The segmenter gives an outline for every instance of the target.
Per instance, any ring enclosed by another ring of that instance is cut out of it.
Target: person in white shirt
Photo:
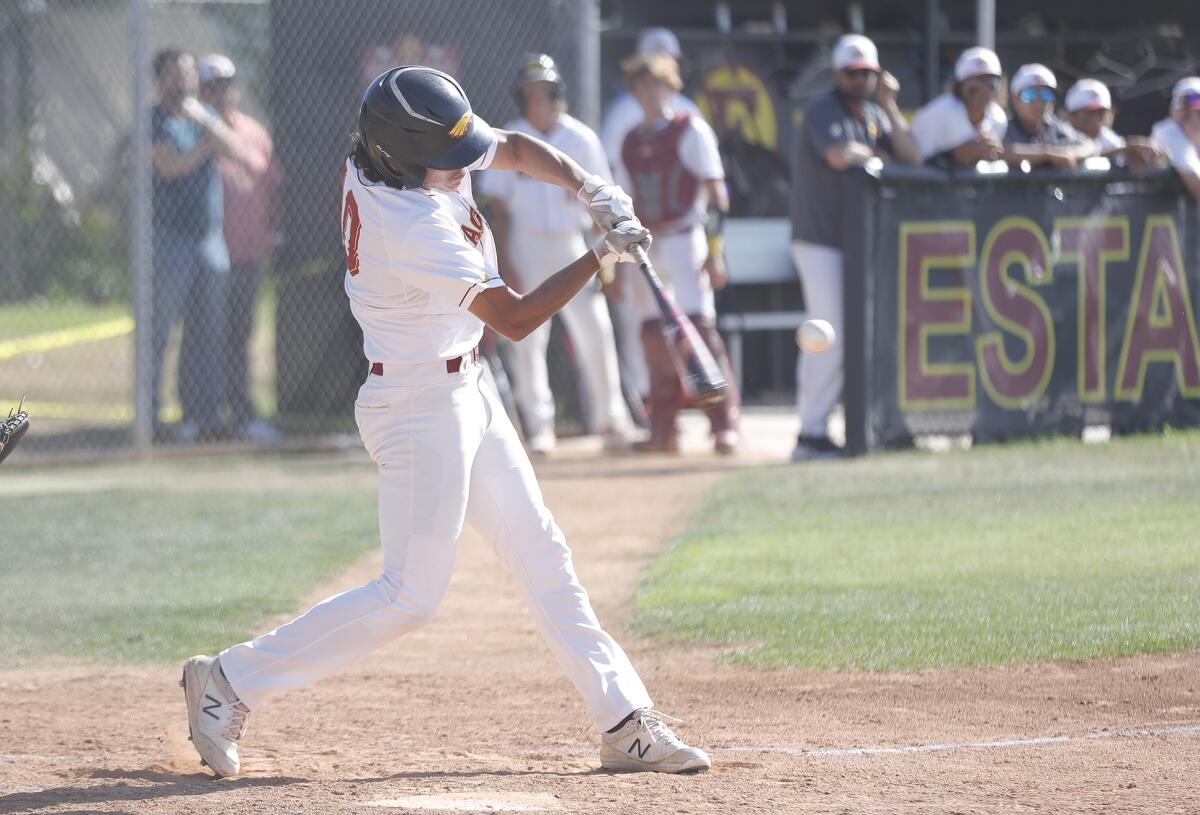
[[[1005,149],[1004,158],[1010,165],[1028,170],[1040,167],[1074,170],[1081,160],[1098,155],[1098,150],[1092,141],[1056,115],[1055,107],[1057,100],[1057,78],[1047,66],[1036,63],[1021,65],[1010,83],[1010,101],[1013,111],[1003,140]]]
[[[1174,85],[1169,116],[1155,124],[1151,132],[1151,141],[1163,149],[1187,189],[1196,200],[1200,202],[1200,77],[1193,76],[1182,79]]]
[[[502,276],[510,287],[523,293],[532,289],[585,250],[583,230],[592,226],[585,208],[565,190],[525,175],[490,170],[482,174],[478,190],[491,199],[491,212]],[[607,450],[627,450],[633,441],[633,423],[622,394],[614,334],[605,297],[598,283],[586,287],[560,312],[577,353],[576,359],[581,375],[585,416],[594,431],[601,434]],[[504,129],[539,138],[573,158],[591,174],[610,179],[609,166],[598,138],[589,128],[566,112],[565,87],[554,61],[547,54],[527,54],[520,65],[514,90],[522,116],[505,124]],[[533,453],[547,453],[555,447],[555,401],[550,385],[546,358],[551,326],[547,322],[514,346],[514,395],[527,429],[527,445]]]
[[[996,161],[1004,155],[1003,141],[1008,124],[1007,116],[996,100],[1001,86],[1001,64],[996,54],[988,48],[974,47],[964,51],[957,60],[955,68],[955,84],[951,90],[931,100],[914,115],[911,132],[924,161],[949,166],[973,166],[980,161]]]
[[[1137,173],[1151,166],[1157,166],[1165,157],[1164,152],[1145,137],[1123,137],[1112,129],[1113,114],[1111,92],[1103,82],[1092,78],[1085,78],[1077,81],[1067,93],[1064,104],[1069,122],[1077,131],[1091,140],[1100,155],[1121,166],[1128,166]]]
[[[629,298],[622,295],[612,301],[621,361],[633,387],[645,398],[649,388],[649,377],[641,347],[640,326],[636,311]],[[627,89],[623,89],[607,106],[602,121],[600,137],[610,168],[617,165],[625,138],[631,130],[642,123],[644,116],[641,106]],[[635,53],[642,56],[666,55],[678,64],[682,57],[682,51],[677,37],[668,28],[652,27],[640,32]],[[671,108],[675,111],[702,118],[702,113],[692,100],[680,91],[673,93]],[[636,284],[637,269],[619,263],[617,291],[624,292]]]
[[[520,339],[539,327],[588,284],[601,265],[611,264],[649,237],[623,191],[588,173],[565,153],[524,134],[493,129],[474,113],[458,81],[423,65],[392,68],[372,81],[363,98],[353,149],[346,163],[341,221],[347,264],[345,290],[361,330],[369,369],[354,408],[364,445],[379,469],[379,525],[385,563],[380,578],[326,600],[273,631],[225,650],[215,659],[199,655],[184,663],[183,680],[192,742],[206,764],[222,777],[240,772],[239,746],[249,713],[275,693],[305,686],[433,619],[448,585],[463,524],[471,523],[515,576],[538,628],[563,670],[583,697],[601,734],[601,766],[612,769],[690,772],[709,768],[708,755],[683,743],[651,709],[651,699],[624,651],[601,627],[574,570],[565,538],[545,505],[527,455],[494,390],[481,379],[477,348],[485,324],[511,339]],[[469,171],[490,168],[524,173],[578,195],[606,235],[525,295],[508,288],[498,274],[493,235],[474,202]]]
[[[723,168],[714,132],[702,118],[674,111],[670,106],[673,95],[682,85],[675,60],[662,55],[628,57],[622,64],[630,89],[643,107],[644,122],[627,135],[613,175],[619,184],[631,190],[638,217],[656,236],[648,257],[681,311],[689,317],[723,371],[729,387],[725,400],[706,410],[714,441],[714,450],[720,455],[732,455],[737,449],[740,397],[724,345],[717,330],[714,291],[726,285],[720,230],[729,207]],[[678,452],[677,414],[689,405],[662,331],[662,317],[648,284],[638,273],[632,286],[641,326],[642,345],[650,375],[648,409],[652,437],[634,449],[653,452]]]

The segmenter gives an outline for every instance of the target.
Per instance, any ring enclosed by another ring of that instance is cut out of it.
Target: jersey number
[[[347,190],[342,216],[342,228],[348,273],[352,276],[358,275],[359,270],[358,246],[361,230],[361,223],[357,204],[352,190]]]

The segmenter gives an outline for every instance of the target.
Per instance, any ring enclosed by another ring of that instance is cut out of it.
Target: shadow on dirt
[[[81,774],[81,778],[112,780],[116,783],[87,786],[72,785],[0,796],[0,813],[20,813],[61,806],[77,806],[82,811],[88,811],[87,806],[107,803],[144,801],[179,796],[219,795],[234,790],[261,787],[275,787],[308,783],[307,779],[287,777],[254,777],[220,780],[204,773],[180,773],[152,770],[97,769]],[[130,782],[150,782],[130,785]]]

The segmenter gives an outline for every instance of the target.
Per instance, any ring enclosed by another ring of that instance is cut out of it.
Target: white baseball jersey
[[[1002,108],[994,102],[989,105],[979,125],[971,124],[964,101],[951,93],[943,93],[917,111],[912,120],[911,132],[924,161],[965,144],[980,135],[990,134],[1002,142],[1007,129],[1008,121]]]
[[[684,168],[701,182],[697,193],[695,202],[688,216],[681,218],[676,225],[677,229],[703,222],[706,216],[708,203],[708,193],[702,183],[707,180],[723,180],[725,175],[716,136],[711,127],[700,115],[694,114],[689,117],[687,128],[680,136],[678,144],[678,157]],[[619,158],[613,166],[614,181],[626,191],[633,191],[632,180],[623,161]],[[670,120],[663,120],[658,126],[665,129]]]
[[[499,277],[493,236],[473,200],[470,175],[466,173],[456,193],[422,188],[401,190],[368,181],[348,159],[343,190],[342,231],[348,261],[344,286],[353,314],[362,328],[367,361],[407,366],[467,355],[481,340],[484,324],[467,309],[482,290],[506,285]],[[490,165],[496,150],[494,146],[467,170],[483,169]]]
[[[573,233],[590,226],[592,222],[585,207],[573,193],[558,186],[545,183],[521,173],[491,170],[482,174],[479,180],[480,193],[503,200],[514,232],[533,233]],[[522,133],[548,143],[574,159],[589,173],[611,180],[609,166],[599,139],[593,131],[581,122],[563,112],[549,134],[540,132],[523,117],[505,123],[504,129]]]
[[[644,113],[640,105],[630,92],[626,91],[616,97],[605,112],[601,129],[600,138],[610,166],[615,167],[620,158],[621,151],[625,138],[632,129],[644,121]],[[670,106],[676,114],[685,112],[703,119],[703,115],[694,102],[681,93],[676,93]]]
[[[1179,170],[1200,176],[1200,151],[1174,119],[1168,117],[1158,122],[1153,126],[1150,137],[1152,141],[1168,153],[1172,166]]]

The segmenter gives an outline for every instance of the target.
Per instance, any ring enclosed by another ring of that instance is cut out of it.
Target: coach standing
[[[234,63],[225,55],[211,54],[202,58],[198,65],[201,99],[217,111],[239,144],[239,157],[220,156],[217,161],[224,202],[224,234],[230,258],[230,283],[227,332],[228,340],[225,386],[228,406],[235,431],[248,440],[262,443],[279,442],[283,436],[274,426],[257,416],[250,393],[249,342],[253,330],[261,273],[274,245],[277,193],[282,176],[271,137],[264,126],[239,108],[241,93],[235,82],[236,70]]]
[[[845,35],[834,46],[832,59],[836,88],[813,99],[805,109],[802,125],[792,145],[792,253],[802,281],[808,316],[830,321],[839,337],[843,335],[843,230],[848,226],[841,223],[844,172],[877,156],[919,165],[920,154],[896,102],[899,85],[895,78],[881,69],[875,44],[862,35]],[[800,355],[797,366],[797,395],[801,432],[792,456],[795,461],[836,456],[842,451],[828,439],[827,421],[842,392],[842,343],[838,342],[823,355]]]
[[[586,249],[583,230],[592,224],[585,208],[558,187],[519,173],[485,170],[478,189],[492,198],[492,227],[500,261],[500,274],[512,289],[522,292],[531,291]],[[586,286],[559,311],[575,349],[585,404],[585,413],[593,430],[601,435],[606,451],[628,450],[633,441],[633,423],[621,391],[614,333],[604,294],[597,282]],[[608,179],[611,173],[600,140],[592,130],[567,112],[565,84],[553,59],[544,53],[527,53],[518,67],[514,90],[521,116],[508,122],[504,128],[543,140],[580,163],[589,173]],[[515,345],[515,397],[528,432],[527,443],[530,453],[547,454],[555,447],[555,402],[549,380],[546,355],[552,326],[548,320]]]
[[[214,159],[218,156],[238,156],[237,141],[215,111],[197,99],[198,79],[194,57],[171,47],[158,52],[153,62],[159,100],[151,112],[151,154],[153,174],[153,298],[151,366],[152,413],[156,437],[164,433],[159,417],[164,356],[172,327],[189,301],[192,305],[184,322],[184,344],[196,350],[179,366],[180,394],[193,393],[195,398],[184,399],[183,419],[175,435],[184,442],[213,438],[222,431],[220,410],[223,393],[223,365],[229,261],[222,229],[223,210],[222,191]]]

